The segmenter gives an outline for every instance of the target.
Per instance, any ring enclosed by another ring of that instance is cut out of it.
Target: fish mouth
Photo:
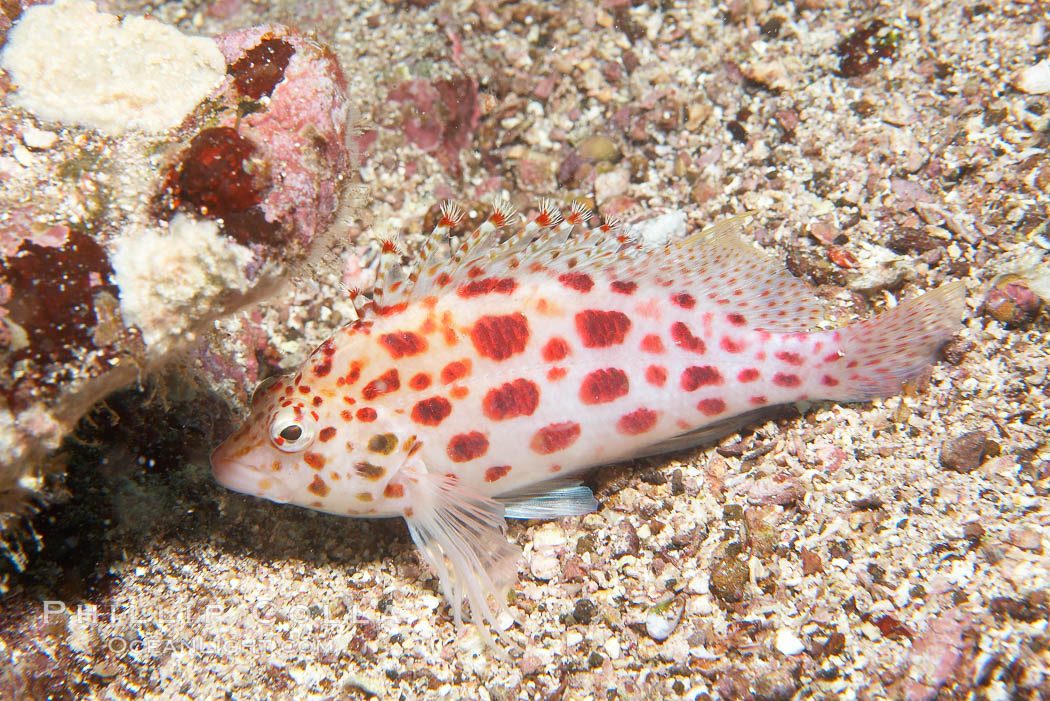
[[[228,441],[221,444],[213,451],[210,459],[213,476],[219,484],[233,491],[260,497],[279,503],[287,503],[290,498],[289,490],[284,484],[270,475],[264,475],[244,462],[230,456],[231,448]],[[261,483],[265,481],[269,484],[264,488]]]

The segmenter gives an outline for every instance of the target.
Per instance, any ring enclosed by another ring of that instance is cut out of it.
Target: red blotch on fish
[[[476,431],[454,435],[449,441],[446,448],[447,455],[454,462],[461,463],[476,459],[484,455],[488,451],[489,441],[485,435]]]
[[[489,293],[508,294],[512,293],[517,287],[517,282],[512,278],[485,278],[480,280],[473,280],[459,287],[456,293],[463,298],[471,298]]]
[[[558,279],[563,285],[571,289],[584,293],[588,292],[593,288],[594,282],[590,276],[584,273],[563,273]]]
[[[537,431],[530,443],[530,448],[536,453],[545,455],[569,448],[579,437],[582,430],[579,423],[568,421],[548,425]]]
[[[691,366],[686,368],[681,375],[680,383],[682,388],[686,391],[694,391],[700,387],[704,386],[719,385],[723,383],[723,378],[718,369],[709,365],[707,366]]]
[[[646,432],[650,430],[655,426],[658,416],[658,412],[645,408],[639,408],[633,412],[624,415],[617,421],[617,430],[622,433],[629,435],[638,435]]]
[[[410,331],[401,331],[380,336],[379,341],[387,350],[394,359],[399,359],[403,357],[417,355],[427,350],[428,344],[422,336]]]
[[[545,361],[550,362],[556,362],[565,358],[570,352],[570,348],[565,339],[556,336],[550,339],[544,346],[542,350],[542,355]]]
[[[585,404],[597,404],[610,402],[629,393],[629,383],[627,375],[621,370],[617,368],[605,368],[590,372],[583,380],[580,391],[580,400]]]
[[[437,426],[446,418],[450,415],[452,408],[450,402],[445,398],[441,396],[436,396],[417,402],[413,407],[411,413],[412,420],[419,424],[429,426]]]
[[[399,374],[396,368],[392,368],[370,382],[363,388],[362,393],[363,398],[367,400],[372,400],[379,396],[393,392],[400,388]]]
[[[470,334],[474,347],[481,356],[500,361],[505,360],[513,355],[523,352],[530,335],[527,320],[522,313],[499,316],[482,316],[473,326]]]
[[[507,475],[511,469],[511,466],[507,465],[502,465],[500,466],[494,466],[489,468],[485,471],[484,478],[486,482],[494,482]]]
[[[588,348],[601,348],[623,343],[626,335],[631,327],[631,322],[627,315],[618,311],[608,311],[588,309],[576,314],[575,319],[576,329],[584,346]]]
[[[685,350],[700,354],[706,352],[706,346],[701,339],[693,335],[688,326],[684,323],[679,321],[672,324],[670,331],[673,342],[679,347]]]
[[[488,391],[482,402],[483,411],[489,419],[499,421],[524,416],[531,416],[535,411],[539,402],[539,389],[535,383],[526,379],[520,378]]]

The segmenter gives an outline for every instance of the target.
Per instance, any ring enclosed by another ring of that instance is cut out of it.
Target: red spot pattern
[[[660,337],[654,334],[649,334],[644,337],[641,342],[641,350],[649,353],[658,354],[665,352],[665,347]]]
[[[463,298],[470,298],[491,293],[510,294],[517,288],[517,282],[512,278],[485,278],[480,280],[473,280],[459,287],[456,293]]]
[[[763,395],[758,395],[750,397],[749,402],[754,405],[763,405],[768,402],[767,398]]]
[[[804,365],[804,360],[798,353],[786,351],[778,351],[775,355],[776,358],[790,365],[799,366]]]
[[[515,354],[523,352],[529,337],[529,329],[525,316],[519,312],[511,315],[493,316],[482,316],[474,325],[470,334],[474,347],[480,355],[498,361],[504,360]]]
[[[650,430],[655,426],[658,416],[658,412],[644,408],[640,408],[628,414],[623,415],[617,422],[617,430],[621,433],[629,435],[638,435],[646,432]]]
[[[535,383],[526,379],[520,378],[488,391],[483,400],[482,406],[485,416],[496,421],[505,420],[521,416],[531,416],[538,406],[539,394],[539,389]]]
[[[447,364],[441,372],[440,378],[443,384],[449,384],[468,375],[471,370],[471,364],[468,358],[461,361],[454,361]]]
[[[484,478],[486,482],[494,482],[508,474],[512,467],[508,465],[503,465],[501,466],[494,466],[487,469],[484,474]]]
[[[682,349],[701,354],[706,351],[706,346],[701,339],[693,335],[688,326],[682,322],[675,322],[671,327],[671,336],[674,343]]]
[[[319,395],[315,395],[312,400],[312,405],[315,407],[319,407],[323,402],[323,398]]]
[[[447,445],[446,452],[451,460],[458,463],[470,461],[484,455],[488,451],[489,441],[485,435],[476,431],[458,434],[452,437]]]
[[[337,428],[329,426],[324,428],[319,431],[318,437],[321,442],[326,442],[333,439],[337,432]]]
[[[545,361],[550,362],[556,362],[565,358],[570,352],[570,348],[567,342],[564,338],[556,336],[551,338],[544,346],[542,350],[542,355]]]
[[[356,413],[356,417],[359,421],[366,422],[372,422],[376,420],[377,416],[377,412],[373,409],[369,407],[363,407],[365,408],[358,409]]]
[[[687,293],[679,293],[671,296],[672,303],[684,309],[690,309],[694,308],[696,301],[694,297]]]
[[[353,414],[351,410],[347,409],[342,409],[340,415],[344,422],[350,422],[353,418]]]
[[[628,295],[632,294],[637,288],[637,284],[632,281],[613,281],[610,285],[611,291],[621,294]]]
[[[590,276],[584,273],[563,273],[558,279],[563,285],[571,289],[584,293],[588,292],[593,288],[594,282]]]
[[[841,352],[837,351],[836,352],[829,354],[822,359],[826,363],[836,362],[842,358]]]
[[[423,390],[430,386],[431,382],[430,375],[426,373],[418,373],[409,380],[409,386],[415,390]]]
[[[331,372],[332,366],[331,356],[327,356],[313,367],[313,372],[316,377],[325,377]]]
[[[381,335],[379,341],[387,350],[394,359],[398,359],[403,357],[416,355],[425,351],[428,346],[426,341],[422,336],[410,331],[402,331],[398,332]]]
[[[713,416],[722,413],[726,410],[726,404],[721,398],[707,398],[699,401],[697,405],[697,409],[707,416]]]
[[[381,395],[393,392],[400,388],[399,374],[396,368],[392,368],[377,378],[371,381],[363,388],[362,393],[363,398],[367,400],[371,400]]]
[[[569,421],[551,424],[538,430],[530,442],[530,448],[538,454],[547,455],[567,448],[577,441],[580,435],[581,429],[579,423]]]
[[[725,351],[729,353],[739,353],[746,349],[747,344],[743,342],[735,341],[727,336],[723,336],[720,342],[720,347]]]
[[[615,368],[605,368],[590,372],[584,379],[580,389],[580,399],[585,404],[595,404],[606,403],[628,394],[629,390],[629,382],[627,376],[622,370]]]
[[[397,483],[390,483],[385,486],[383,494],[387,498],[402,498],[404,495],[404,488],[403,484]]]
[[[323,468],[326,463],[326,459],[321,455],[317,453],[307,451],[303,455],[303,459],[313,470],[319,470]]]
[[[745,325],[746,321],[745,317],[738,313],[727,314],[727,317],[726,317],[730,324],[738,326],[742,326]]]
[[[694,391],[700,387],[704,386],[719,385],[723,383],[723,377],[716,367],[709,366],[691,366],[686,368],[681,375],[680,383],[682,388],[687,391]]]
[[[547,379],[550,381],[556,381],[562,379],[567,373],[567,369],[559,366],[550,368],[547,373]]]
[[[626,335],[631,326],[631,321],[624,313],[617,311],[585,310],[575,315],[575,323],[577,332],[580,336],[584,346],[590,348],[601,348],[623,343]]]
[[[412,420],[419,424],[430,426],[437,426],[446,418],[450,415],[452,408],[450,402],[445,398],[441,396],[436,396],[416,402],[411,411],[411,415]]]
[[[666,383],[667,373],[664,367],[655,365],[651,365],[646,369],[645,378],[648,383],[657,386],[662,386]]]
[[[776,373],[772,379],[773,383],[779,386],[786,387],[798,387],[801,383],[800,378],[794,374]]]
[[[829,375],[825,374],[821,380],[821,384],[831,387],[837,386],[839,384],[839,380]]]
[[[737,380],[740,382],[745,383],[754,381],[758,379],[760,375],[759,371],[755,368],[745,368],[740,371],[737,376]]]

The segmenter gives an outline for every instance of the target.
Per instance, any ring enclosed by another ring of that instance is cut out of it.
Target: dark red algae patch
[[[245,52],[243,56],[228,67],[228,74],[232,76],[237,90],[246,97],[256,100],[271,95],[277,84],[284,80],[284,73],[295,51],[291,44],[279,38],[267,36],[259,44]]]
[[[836,46],[836,53],[840,59],[839,68],[836,74],[841,77],[849,78],[868,74],[877,67],[882,60],[893,60],[900,37],[900,33],[877,18],[867,23],[857,28]]]
[[[253,242],[275,244],[279,242],[280,226],[267,221],[259,206],[266,183],[256,174],[250,172],[247,163],[256,151],[254,143],[240,134],[233,127],[215,127],[202,130],[191,142],[168,177],[166,187],[173,209],[189,208],[204,216],[223,219],[225,231],[241,244]]]
[[[87,235],[74,229],[69,229],[66,243],[59,247],[42,246],[24,240],[15,254],[0,260],[0,280],[11,287],[10,299],[5,303],[9,320],[25,332],[24,346],[12,349],[0,348],[0,362],[4,369],[4,376],[0,380],[0,390],[14,403],[15,384],[11,370],[19,361],[30,361],[32,369],[27,373],[20,373],[20,382],[42,375],[48,367],[77,361],[88,351],[95,349],[93,335],[97,322],[94,301],[99,292],[107,292],[116,297],[119,291],[109,281],[111,270],[105,251]]]

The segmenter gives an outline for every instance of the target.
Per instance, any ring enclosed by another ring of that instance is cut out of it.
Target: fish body
[[[741,217],[654,252],[605,225],[569,236],[587,218],[585,210],[575,206],[566,219],[547,202],[538,216],[504,242],[498,235],[513,213],[502,204],[450,259],[442,259],[438,245],[461,214],[449,205],[416,274],[401,280],[390,265],[361,316],[319,347],[296,374],[268,383],[256,392],[248,421],[212,454],[213,469],[220,483],[238,491],[346,516],[404,516],[422,554],[437,572],[459,620],[462,597],[492,622],[488,597],[514,577],[519,551],[504,538],[505,517],[546,517],[587,513],[597,507],[591,493],[572,478],[588,467],[695,445],[739,426],[762,408],[804,399],[861,400],[890,395],[930,362],[939,345],[956,329],[962,310],[962,287],[952,283],[875,318],[840,329],[813,330],[823,315],[808,289],[740,239]]]

